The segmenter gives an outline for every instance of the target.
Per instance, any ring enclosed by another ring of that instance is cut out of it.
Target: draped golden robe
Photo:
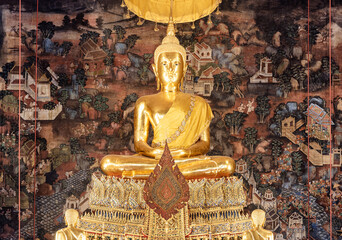
[[[208,127],[213,116],[210,106],[203,98],[189,94],[179,93],[169,110],[154,129],[154,138],[152,142],[152,147],[164,146],[166,141],[170,149],[174,148],[176,149],[187,148],[197,142],[200,136]]]

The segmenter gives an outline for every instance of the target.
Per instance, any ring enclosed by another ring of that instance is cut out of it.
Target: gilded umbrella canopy
[[[139,17],[148,20],[159,23],[168,23],[171,16],[174,23],[179,23],[192,22],[196,20],[204,17],[212,13],[220,4],[221,0],[143,0],[124,0],[125,3],[128,9]]]

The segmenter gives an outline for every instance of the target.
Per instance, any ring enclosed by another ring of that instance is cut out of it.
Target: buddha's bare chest
[[[148,103],[148,114],[151,122],[152,122],[156,125],[158,124],[161,119],[165,116],[171,107],[172,106],[172,102],[170,102],[163,100],[158,99],[154,99],[154,100]]]

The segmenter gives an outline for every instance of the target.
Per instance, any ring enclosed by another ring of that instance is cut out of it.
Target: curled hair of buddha
[[[162,41],[162,44],[157,47],[154,53],[154,62],[157,63],[158,58],[161,53],[168,52],[176,52],[180,53],[183,59],[183,63],[186,64],[186,51],[184,47],[179,44],[179,41],[175,35],[175,30],[173,22],[170,21],[168,25],[167,32],[167,34]]]

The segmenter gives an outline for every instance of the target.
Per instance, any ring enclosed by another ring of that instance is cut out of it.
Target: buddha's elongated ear
[[[159,90],[161,86],[160,82],[158,77],[156,75],[157,89],[155,90]]]
[[[185,63],[184,66],[183,70],[183,74],[180,85],[180,89],[183,90],[184,90],[184,79],[186,75],[187,67],[188,69],[188,64]]]
[[[152,64],[151,64],[153,71],[154,72],[157,84],[157,90],[161,89],[160,88],[160,83],[159,79],[156,65],[154,63]]]
[[[157,69],[156,64],[152,63],[151,65],[154,73],[157,77]]]
[[[188,64],[186,63],[184,63],[183,74],[185,78],[185,76],[188,68]]]

